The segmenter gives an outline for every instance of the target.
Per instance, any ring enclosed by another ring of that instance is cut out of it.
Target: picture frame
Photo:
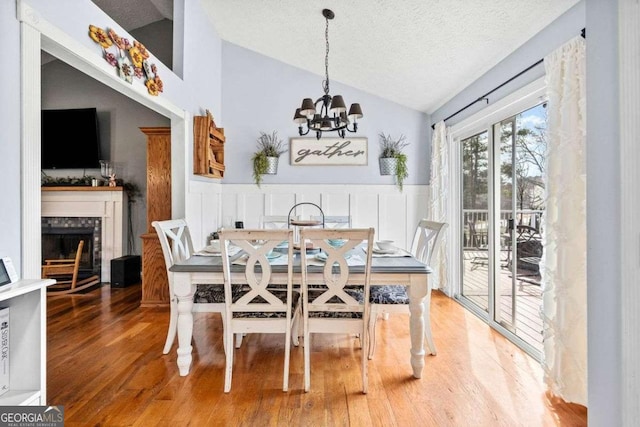
[[[368,139],[365,137],[357,137],[355,138],[323,138],[319,139],[313,138],[290,138],[290,164],[293,166],[325,166],[329,165],[340,166],[368,166]]]

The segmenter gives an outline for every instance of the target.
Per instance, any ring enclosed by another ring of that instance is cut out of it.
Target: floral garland
[[[118,69],[119,77],[131,84],[134,76],[139,79],[144,79],[149,95],[156,96],[163,91],[163,82],[158,74],[156,64],[151,64],[147,61],[150,55],[144,45],[134,40],[132,46],[128,39],[120,37],[113,29],[106,29],[108,31],[90,24],[89,29],[89,37],[103,48],[103,55],[105,59],[109,64]],[[116,54],[106,50],[113,46],[116,46]]]

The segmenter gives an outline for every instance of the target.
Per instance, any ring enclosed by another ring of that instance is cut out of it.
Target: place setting
[[[411,253],[395,246],[393,240],[381,240],[375,242],[373,246],[372,253],[373,251],[372,257],[376,258],[381,257],[412,257]]]
[[[194,255],[199,256],[221,256],[221,249],[219,240],[212,240],[210,245],[205,246],[204,248],[199,251],[195,252]],[[227,253],[229,257],[236,255],[241,251],[241,248],[234,245],[230,245],[227,250]]]

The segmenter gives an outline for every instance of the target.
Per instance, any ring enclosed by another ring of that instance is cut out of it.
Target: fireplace
[[[74,218],[42,218],[42,260],[51,259],[75,259],[77,248],[80,241],[84,240],[84,247],[81,255],[80,268],[81,275],[100,275],[101,271],[101,218],[84,218],[80,217]]]
[[[125,218],[126,206],[126,199],[121,187],[42,187],[42,226],[61,227],[71,228],[80,227],[94,227],[93,252],[93,260],[99,271],[102,282],[111,282],[111,271],[110,264],[111,260],[122,256],[127,235]]]

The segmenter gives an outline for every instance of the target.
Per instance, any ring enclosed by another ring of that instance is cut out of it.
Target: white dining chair
[[[371,303],[371,317],[369,327],[369,359],[373,358],[376,345],[376,333],[375,328],[379,314],[396,313],[409,313],[409,294],[406,286],[390,285],[373,285],[370,293]],[[412,243],[411,252],[421,262],[430,265],[433,254],[437,251],[447,224],[428,220],[422,219],[417,226]],[[431,355],[436,355],[436,349],[432,335],[430,319],[430,307],[424,307],[424,327],[425,339]],[[427,292],[431,291],[430,285]]]
[[[259,228],[264,229],[284,229],[289,228],[289,219],[287,215],[264,215],[260,217]]]
[[[174,294],[174,284],[173,273],[168,269],[174,264],[194,255],[193,245],[188,226],[185,219],[174,219],[176,220],[153,221],[152,224],[158,235],[164,257],[168,280],[170,300],[170,315],[168,331],[164,347],[163,354],[168,354],[177,334],[177,300]],[[216,312],[221,314],[223,327],[225,331],[225,320],[224,289],[223,285],[206,284],[198,285],[194,297],[193,312]]]
[[[227,322],[225,332],[226,360],[224,393],[231,390],[234,357],[233,334],[260,333],[279,333],[285,335],[284,358],[283,391],[288,391],[290,355],[292,336],[292,328],[297,331],[296,323],[300,312],[300,293],[293,290],[293,231],[289,229],[283,230],[239,230],[222,230],[220,233],[225,296],[225,306]],[[285,255],[273,250],[284,241],[288,242],[286,287],[280,283],[272,284],[272,268],[269,262],[270,257]],[[239,262],[245,266],[239,269],[232,268],[232,260],[226,255],[230,244],[240,247],[243,251]],[[237,283],[243,285],[239,291],[231,285]]]
[[[312,220],[323,221],[324,219],[324,228],[330,229],[335,228],[352,228],[352,221],[350,215],[342,215],[336,216],[332,215],[322,216],[317,215],[311,217]]]
[[[307,393],[310,389],[311,374],[310,361],[311,346],[310,335],[318,333],[356,333],[361,339],[363,393],[367,393],[368,386],[367,353],[368,346],[369,296],[371,261],[374,233],[374,229],[322,229],[306,228],[301,230],[301,241],[311,244],[322,251],[324,262],[321,275],[310,274],[309,267],[314,255],[308,253],[307,244],[302,244],[301,264],[302,275],[304,350],[304,388]],[[367,252],[362,254],[364,258],[364,275],[361,283],[349,283],[350,275],[348,263],[349,251],[366,242]],[[329,243],[330,239],[344,242],[340,247],[333,246]]]

